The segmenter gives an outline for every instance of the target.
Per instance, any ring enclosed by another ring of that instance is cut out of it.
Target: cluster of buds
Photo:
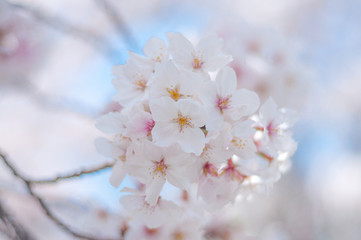
[[[98,119],[96,125],[101,131],[112,135],[112,139],[100,138],[96,140],[96,146],[99,152],[115,161],[110,180],[111,184],[118,188],[126,175],[133,177],[145,187],[138,189],[122,189],[130,194],[122,197],[121,202],[130,215],[132,226],[128,232],[128,239],[141,239],[163,233],[153,239],[201,239],[207,226],[193,219],[218,210],[261,189],[268,187],[278,180],[282,172],[287,168],[290,158],[298,146],[293,139],[291,129],[297,117],[294,111],[278,108],[275,102],[270,98],[261,105],[258,95],[250,90],[237,88],[237,79],[235,71],[226,65],[232,61],[232,56],[222,53],[223,41],[216,36],[202,37],[196,47],[180,33],[167,33],[169,45],[161,39],[151,38],[144,47],[144,56],[129,52],[130,57],[125,65],[115,66],[113,83],[118,93],[114,98],[122,107],[121,111],[108,113]],[[185,201],[178,203],[161,197],[163,188],[166,182],[183,192]],[[170,224],[168,219],[178,219]],[[146,230],[137,231],[139,227]]]

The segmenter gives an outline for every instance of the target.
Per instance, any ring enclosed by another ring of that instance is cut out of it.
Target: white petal
[[[230,116],[233,120],[237,120],[241,118],[241,117],[248,116],[252,114],[258,109],[259,105],[259,100],[258,96],[255,92],[244,89],[240,89],[235,92],[232,97],[231,102]]]
[[[261,120],[263,124],[267,125],[273,120],[276,118],[278,112],[277,110],[277,106],[274,100],[270,97],[261,107],[259,111],[259,113]]]
[[[178,113],[175,103],[171,98],[167,97],[161,97],[163,98],[156,99],[151,101],[149,105],[150,105],[150,109],[154,120],[157,124],[158,120],[160,122],[170,122],[175,118],[177,117]]]
[[[146,137],[148,133],[148,129],[150,129],[150,124],[153,122],[152,117],[150,113],[143,111],[136,113],[135,115],[130,117],[128,123],[126,131],[126,136],[132,138],[137,138]]]
[[[256,131],[253,127],[254,121],[250,120],[246,120],[244,121],[238,122],[234,125],[233,130],[233,135],[237,137],[250,137],[254,135]]]
[[[121,156],[125,153],[123,149],[122,149],[111,141],[107,140],[109,139],[101,138],[97,138],[94,143],[97,150],[100,153],[106,157],[116,159],[120,156]]]
[[[182,35],[183,34],[177,33],[169,33],[165,34],[167,35],[169,43],[169,49],[176,64],[181,66],[187,69],[193,69],[193,68],[192,64],[193,60],[192,52],[194,52],[194,48],[191,42]]]
[[[181,147],[183,151],[189,153],[193,153],[198,156],[201,154],[205,145],[205,136],[203,132],[200,128],[187,128],[181,133],[180,133],[179,137],[177,140]]]
[[[234,92],[235,92],[237,85],[237,78],[235,72],[232,68],[228,67],[225,67],[221,69],[217,75],[216,80],[217,93],[222,97],[226,97]]]
[[[157,175],[158,176],[154,176],[154,178],[152,182],[148,185],[147,185],[145,193],[146,196],[145,201],[151,206],[152,206],[156,205],[159,196],[164,184],[166,181],[165,177]]]
[[[153,127],[152,134],[153,140],[156,145],[163,147],[172,146],[170,145],[174,144],[178,136],[179,130],[176,124],[171,124],[159,122],[154,124],[156,125]]]
[[[130,56],[127,62],[127,66],[130,65],[134,65],[139,67],[139,68],[143,67],[147,68],[151,68],[152,63],[151,60],[144,57],[140,55],[133,52],[128,52],[129,56]]]
[[[234,138],[231,144],[232,149],[235,151],[235,154],[244,159],[248,159],[254,157],[257,150],[257,149],[252,138],[246,137],[242,138]]]
[[[216,56],[221,53],[223,45],[223,40],[217,36],[215,35],[211,35],[201,39],[197,45],[197,51],[201,52],[204,58],[212,58]]]
[[[124,125],[126,118],[125,116],[118,112],[111,112],[107,114],[100,117],[96,120],[95,126],[100,130],[106,133],[111,134],[117,134],[121,133],[123,134],[125,130],[125,125]]]
[[[204,62],[204,64],[202,68],[206,71],[215,71],[220,68],[232,61],[232,56],[228,55],[224,55],[222,51],[223,45],[223,40],[215,35],[212,35],[201,39],[197,46],[197,52],[200,52],[202,55],[202,59]]]
[[[147,41],[143,50],[144,54],[153,61],[157,61],[161,62],[168,58],[168,51],[167,44],[162,40],[158,38],[154,37],[151,38],[151,39]]]
[[[126,174],[126,172],[123,167],[123,161],[122,163],[119,159],[115,164],[112,169],[112,172],[109,180],[112,186],[116,187],[117,188],[122,182]]]
[[[191,117],[191,123],[192,123],[194,127],[201,127],[205,125],[207,120],[208,120],[208,115],[204,108],[200,103],[194,100],[190,99],[184,99],[180,100],[176,103],[177,107],[182,114],[183,116],[187,116]]]

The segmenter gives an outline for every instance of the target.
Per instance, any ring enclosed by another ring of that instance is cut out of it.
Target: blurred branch
[[[11,239],[18,240],[33,240],[34,238],[18,223],[6,212],[1,201],[0,202],[0,231],[2,232]]]
[[[111,20],[120,36],[128,46],[130,49],[134,50],[138,48],[138,45],[132,33],[127,25],[124,21],[120,14],[117,12],[115,7],[110,4],[107,0],[94,0],[99,7],[104,11],[110,20]]]
[[[80,170],[80,171],[71,174],[65,175],[61,175],[54,178],[47,179],[41,180],[33,180],[32,183],[39,184],[55,183],[60,180],[64,180],[82,176],[83,175],[90,174],[101,171],[102,170],[107,169],[113,166],[114,163],[105,163],[105,164],[89,169]]]
[[[97,109],[77,100],[59,96],[49,96],[45,94],[40,91],[33,85],[28,81],[28,85],[23,88],[28,95],[33,100],[41,106],[43,107],[57,110],[68,111],[92,118],[98,114],[98,110]]]
[[[115,48],[107,47],[111,45],[106,41],[92,32],[84,30],[69,24],[60,18],[52,17],[41,11],[32,7],[17,3],[7,0],[5,0],[11,7],[22,10],[27,12],[39,21],[51,27],[68,34],[80,39],[90,44],[97,50],[104,54],[111,62],[115,59],[111,56],[118,52]]]
[[[94,240],[100,240],[101,238],[91,236],[80,233],[77,232],[73,230],[65,224],[52,213],[42,198],[33,191],[33,186],[34,182],[22,176],[10,162],[4,154],[0,152],[0,156],[7,167],[9,168],[13,175],[20,179],[25,185],[30,195],[36,200],[43,210],[47,217],[51,220],[62,229],[73,236],[81,239]],[[71,176],[78,176],[73,174],[72,174]]]

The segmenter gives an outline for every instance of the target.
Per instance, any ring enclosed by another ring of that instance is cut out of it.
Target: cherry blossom
[[[191,181],[195,179],[196,173],[192,167],[194,164],[194,159],[192,156],[181,151],[177,147],[161,148],[146,140],[136,145],[134,150],[135,154],[129,160],[128,170],[129,174],[136,177],[146,184],[146,189],[145,194],[146,196],[145,200],[152,206],[156,203],[163,186],[166,181],[179,188],[183,189],[187,189]]]
[[[195,76],[194,74],[187,72],[180,72],[173,63],[172,61],[166,61],[159,65],[159,66],[154,77],[154,82],[151,89],[150,94],[150,98],[156,98],[164,96],[167,96],[171,98],[175,101],[177,101],[180,99],[191,98],[197,93],[196,91],[201,85],[202,81],[200,81],[199,76]]]
[[[191,42],[185,38],[182,34],[178,33],[168,33],[167,35],[170,45],[170,51],[176,64],[185,69],[190,70],[199,71],[215,71],[229,63],[232,59],[231,55],[226,55],[222,53],[223,41],[216,36],[212,36],[206,37],[200,40],[196,48],[194,48]]]
[[[224,118],[234,120],[238,120],[243,117],[248,116],[252,114],[258,109],[259,105],[259,100],[257,94],[248,90],[244,89],[237,90],[237,81],[236,76],[234,70],[228,67],[225,67],[219,71],[216,78],[216,82],[209,82],[202,96],[203,101],[207,103],[212,109],[216,114],[220,114],[224,116]]]
[[[205,135],[201,129],[206,123],[208,115],[199,102],[189,99],[183,99],[176,102],[168,97],[164,97],[150,101],[150,107],[155,123],[155,125],[152,131],[153,141],[159,146],[167,147],[177,142],[181,147],[183,151],[190,153],[195,153],[196,155],[200,155],[205,145]]]

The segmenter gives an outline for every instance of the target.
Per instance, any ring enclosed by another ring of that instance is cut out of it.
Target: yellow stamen
[[[184,128],[191,127],[193,127],[193,125],[191,121],[191,117],[187,116],[184,116],[180,113],[178,113],[178,118],[174,119],[173,121],[179,125],[179,131],[182,132]]]
[[[202,67],[203,63],[199,58],[195,57],[193,60],[193,63],[192,64],[194,69],[200,69]]]
[[[135,81],[134,82],[135,85],[137,85],[137,88],[140,90],[144,91],[146,88],[146,81],[142,79],[141,80]]]
[[[177,88],[170,89],[172,88],[167,88],[167,92],[169,93],[171,98],[176,101],[178,101],[179,98],[183,96],[183,95],[179,93],[179,88],[175,87]]]

